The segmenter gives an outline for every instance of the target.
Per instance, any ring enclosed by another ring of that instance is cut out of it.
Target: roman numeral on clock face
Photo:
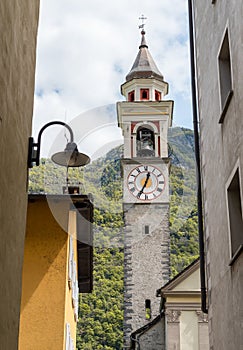
[[[147,200],[152,198],[148,198],[150,197],[146,194],[144,193],[140,193],[140,191],[137,195],[137,198],[143,200]]]

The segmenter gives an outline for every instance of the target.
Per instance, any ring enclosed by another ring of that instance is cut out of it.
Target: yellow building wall
[[[28,209],[26,235],[23,270],[21,310],[19,344],[19,350],[54,350],[65,349],[65,325],[67,321],[69,322],[73,339],[75,340],[76,324],[73,311],[71,305],[71,300],[70,291],[68,285],[68,276],[69,236],[66,230],[60,226],[52,215],[47,202],[43,197],[33,202],[29,202]],[[68,228],[69,216],[69,202],[58,200],[52,203],[55,207],[55,213],[59,213],[62,217],[62,220]],[[75,225],[69,223],[70,227]]]

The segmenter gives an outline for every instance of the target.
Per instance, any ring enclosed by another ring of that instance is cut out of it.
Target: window
[[[161,92],[160,92],[156,90],[155,91],[155,99],[156,101],[160,101],[161,99]]]
[[[134,90],[128,93],[128,100],[129,102],[133,102],[135,99],[135,91]]]
[[[235,260],[239,253],[242,248],[243,242],[243,230],[242,209],[241,200],[240,187],[239,172],[238,168],[233,177],[227,190],[228,204],[228,211],[230,231],[231,249],[232,260]]]
[[[224,37],[223,41],[218,58],[219,78],[220,91],[221,105],[221,111],[222,109],[220,120],[219,122],[222,123],[230,102],[233,93],[232,91],[232,87],[231,66],[231,62],[230,51],[228,34],[228,30],[227,30]]]
[[[149,89],[141,89],[140,92],[140,100],[149,100]]]
[[[146,320],[152,319],[151,318],[151,301],[150,299],[146,299],[145,302],[145,316]]]
[[[145,234],[149,234],[149,225],[145,225],[144,228],[144,232]]]

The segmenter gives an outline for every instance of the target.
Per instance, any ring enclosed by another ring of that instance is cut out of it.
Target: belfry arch
[[[136,152],[138,157],[151,157],[155,156],[155,135],[154,131],[151,126],[147,125],[142,125],[137,129],[136,136]]]

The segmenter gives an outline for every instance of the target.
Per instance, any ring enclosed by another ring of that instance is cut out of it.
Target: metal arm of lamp
[[[90,162],[90,158],[84,154],[79,152],[76,143],[73,142],[74,137],[73,132],[70,126],[65,123],[61,121],[52,121],[43,126],[40,131],[38,135],[37,143],[35,143],[33,137],[29,137],[28,160],[28,168],[32,168],[34,162],[37,167],[40,163],[40,155],[41,137],[44,130],[48,127],[52,125],[61,125],[65,127],[69,130],[70,134],[70,142],[68,142],[64,151],[53,154],[51,158],[56,164],[61,165],[67,167],[77,167],[86,165]]]

